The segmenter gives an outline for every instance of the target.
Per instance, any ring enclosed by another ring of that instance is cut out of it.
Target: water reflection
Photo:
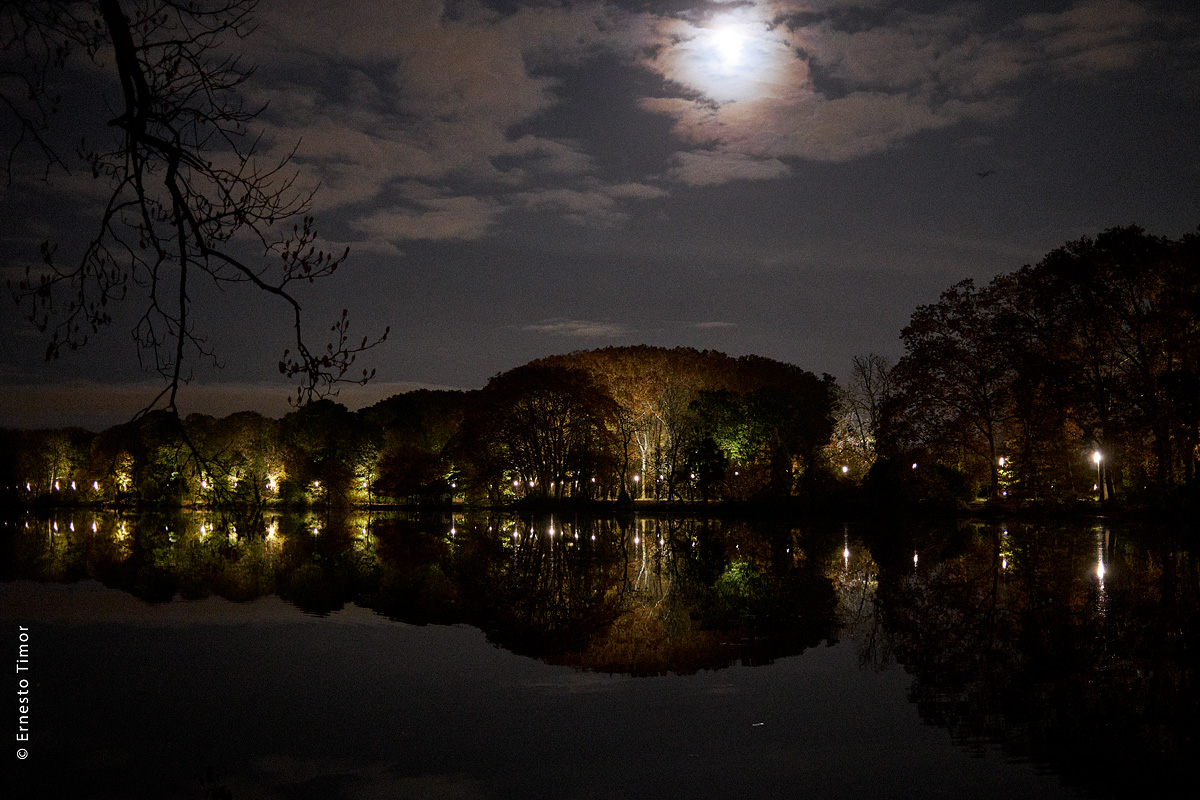
[[[3,578],[61,582],[92,578],[153,603],[218,595],[238,602],[274,594],[313,614],[326,614],[353,603],[407,623],[466,623],[484,630],[491,642],[518,653],[590,670],[646,675],[765,663],[840,639],[852,640],[867,668],[899,663],[913,676],[909,696],[925,722],[947,729],[956,745],[980,756],[992,750],[1045,764],[1099,794],[1130,792],[1177,778],[1198,750],[1200,635],[1200,569],[1186,540],[1170,530],[1109,525],[959,524],[911,529],[821,524],[756,523],[664,518],[629,519],[551,518],[273,515],[240,521],[202,514],[126,516],[77,511],[9,519],[2,540]]]

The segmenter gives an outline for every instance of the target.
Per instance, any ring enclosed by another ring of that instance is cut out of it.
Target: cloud
[[[434,197],[414,201],[416,208],[382,209],[350,223],[352,228],[374,239],[394,243],[410,240],[444,241],[449,240],[473,240],[481,238],[489,233],[502,209],[496,203],[486,198],[467,195],[468,196]]]
[[[947,128],[970,120],[993,121],[1012,114],[1020,106],[1021,83],[1049,71],[1084,79],[1135,64],[1150,46],[1145,33],[1151,14],[1130,0],[1086,0],[1058,13],[1038,14],[997,22],[983,5],[963,4],[925,15],[901,10],[867,11],[869,4],[770,2],[744,6],[712,19],[672,18],[656,27],[661,43],[643,62],[644,67],[664,77],[677,91],[640,99],[641,108],[674,118],[673,133],[683,142],[704,148],[687,156],[675,155],[672,177],[697,186],[750,177],[767,178],[785,174],[780,160],[846,161],[887,150],[922,132]],[[734,26],[745,39],[738,60],[742,73],[723,65],[713,36],[723,26]]]
[[[758,158],[737,153],[725,153],[717,151],[706,150],[693,152],[677,152],[672,158],[674,165],[668,173],[672,179],[693,187],[716,185],[735,180],[763,180],[781,177],[790,172],[790,168],[778,159],[770,158]]]
[[[616,225],[627,220],[629,215],[620,202],[627,200],[646,200],[665,196],[665,190],[648,184],[638,183],[623,183],[611,185],[596,184],[586,189],[559,188],[535,190],[516,194],[514,200],[529,209],[554,211],[561,214],[567,219],[577,223],[608,227]]]
[[[301,141],[299,160],[310,183],[321,182],[316,211],[347,212],[370,207],[351,227],[378,240],[358,246],[393,251],[397,241],[469,239],[491,235],[502,212],[521,209],[559,214],[570,221],[612,227],[628,220],[632,203],[665,195],[644,176],[622,176],[632,183],[604,186],[606,165],[580,139],[544,133],[568,128],[541,124],[561,113],[564,94],[580,87],[562,79],[562,68],[580,69],[598,57],[616,58],[662,79],[662,90],[633,100],[644,110],[670,117],[675,144],[658,174],[692,187],[784,177],[792,160],[846,161],[888,150],[923,132],[1003,118],[1018,109],[1026,81],[1049,72],[1078,79],[1136,64],[1148,47],[1153,13],[1131,0],[1085,0],[1058,12],[1004,18],[992,7],[967,2],[924,14],[863,0],[757,0],[675,13],[624,10],[612,2],[505,6],[503,11],[475,2],[352,0],[337,4],[272,0],[261,7],[263,23],[253,45],[262,53],[256,100],[271,100],[263,119],[276,154]],[[395,204],[394,187],[422,183],[442,196],[426,205]],[[732,58],[721,43],[726,34],[738,42]],[[622,194],[621,185],[643,188]]]
[[[302,155],[341,203],[368,199],[393,179],[416,179],[434,182],[464,176],[496,181],[505,177],[493,162],[500,158],[536,160],[549,170],[574,175],[590,169],[590,158],[569,141],[510,135],[514,128],[557,104],[557,80],[531,71],[527,62],[573,61],[612,45],[618,34],[615,9],[598,3],[569,8],[531,8],[504,16],[464,3],[454,17],[444,15],[443,3],[433,0],[411,0],[405,3],[359,0],[333,4],[307,0],[297,3],[266,3],[259,9],[264,18],[256,44],[262,46],[262,98],[270,100],[271,137],[283,147],[302,140]],[[342,196],[348,182],[358,187],[357,195]]]
[[[558,318],[524,326],[520,329],[527,332],[544,333],[559,336],[578,338],[612,338],[625,336],[629,333],[628,329],[618,324],[581,320],[559,319]]]

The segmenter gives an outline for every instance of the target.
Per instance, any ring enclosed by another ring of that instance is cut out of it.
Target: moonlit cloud
[[[775,158],[757,158],[736,153],[725,153],[716,151],[677,152],[673,157],[674,164],[669,171],[670,177],[688,186],[699,187],[720,184],[735,180],[764,180],[781,177],[790,171],[788,166]]]
[[[621,202],[625,200],[647,200],[665,196],[665,190],[648,184],[626,183],[609,186],[597,186],[585,189],[560,188],[535,190],[518,194],[514,199],[529,209],[557,211],[573,223],[612,226],[628,220],[628,213],[622,209]]]
[[[1144,52],[1149,11],[1129,0],[1086,0],[1061,11],[996,22],[977,4],[950,5],[936,13],[872,12],[867,2],[798,3],[781,0],[726,4],[705,15],[625,10],[604,2],[494,10],[479,3],[454,3],[451,15],[438,0],[391,3],[357,0],[332,6],[308,0],[302,5],[266,3],[263,99],[270,97],[269,135],[280,149],[299,141],[307,178],[321,183],[317,211],[376,205],[352,227],[389,243],[409,238],[470,240],[492,233],[500,208],[557,211],[570,221],[614,227],[630,219],[630,201],[657,198],[596,189],[604,163],[580,140],[533,132],[562,101],[556,66],[579,66],[601,57],[617,58],[665,80],[665,92],[635,99],[640,109],[672,118],[677,148],[657,173],[692,187],[785,177],[788,159],[842,162],[886,151],[923,132],[1013,115],[1021,100],[1016,84],[1047,70],[1079,78],[1129,66]],[[388,209],[388,194],[393,183],[419,181],[448,195],[465,196],[464,180],[479,202],[474,206]],[[862,17],[853,27],[840,24],[847,14]],[[649,172],[635,183],[650,186]]]
[[[369,236],[392,244],[407,240],[426,240],[433,241],[478,239],[488,234],[500,212],[496,204],[487,199],[473,196],[433,197],[416,201],[419,207],[402,209],[382,209],[350,223],[354,229]]]
[[[621,325],[610,323],[592,321],[568,319],[552,319],[537,323],[524,326],[520,329],[527,332],[542,333],[558,336],[576,338],[613,338],[625,336],[630,332]]]
[[[1149,47],[1142,34],[1150,13],[1128,0],[1089,0],[1059,13],[1029,15],[1009,24],[988,23],[982,6],[953,6],[932,15],[893,11],[876,24],[843,29],[831,15],[792,29],[777,21],[796,9],[793,4],[766,3],[739,7],[735,19],[746,61],[755,64],[742,75],[725,75],[736,67],[721,58],[712,41],[716,24],[675,20],[661,26],[664,45],[644,64],[683,90],[675,96],[644,97],[642,108],[673,117],[675,136],[712,154],[762,159],[796,158],[817,161],[845,161],[883,152],[924,131],[943,129],[969,121],[994,121],[1013,114],[1020,101],[1015,85],[1042,72],[1061,72],[1084,78],[1134,64]],[[694,184],[704,173],[681,164],[674,169],[676,178]],[[706,183],[719,183],[722,172],[715,169]],[[728,171],[729,181],[746,177],[737,170]]]

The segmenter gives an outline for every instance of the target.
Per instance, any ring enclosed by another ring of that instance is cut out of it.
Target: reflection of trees
[[[39,521],[32,531],[16,537],[5,561],[6,576],[62,581],[91,577],[152,602],[220,596],[238,602],[275,594],[310,613],[331,613],[352,602],[409,623],[470,623],[483,629],[492,641],[515,652],[592,669],[649,674],[724,667],[739,661],[761,663],[795,653],[834,635],[834,593],[817,560],[806,557],[794,530],[697,520],[476,520],[399,516],[369,521],[365,516],[280,515],[235,521],[213,512],[129,517],[79,511],[70,519]]]
[[[955,742],[977,753],[997,745],[1012,755],[1054,765],[1068,779],[1104,793],[1154,796],[1178,778],[1198,742],[1196,717],[1200,704],[1196,684],[1197,650],[1192,632],[1200,618],[1200,570],[1191,555],[1164,544],[1152,550],[1106,528],[1091,531],[1045,526],[990,527],[949,538],[946,551],[923,556],[920,570],[899,547],[881,547],[878,598],[880,620],[896,657],[916,678],[910,694],[925,721],[947,728]]]

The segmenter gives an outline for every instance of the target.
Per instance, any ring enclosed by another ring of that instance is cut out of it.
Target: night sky
[[[250,101],[269,104],[257,120],[267,159],[295,148],[302,181],[320,187],[313,209],[324,241],[353,255],[337,275],[301,294],[315,339],[348,306],[358,335],[393,330],[368,360],[379,369],[376,386],[342,393],[351,408],[417,386],[469,389],[536,357],[575,350],[641,343],[759,354],[846,379],[853,355],[874,352],[899,358],[899,332],[914,309],[962,278],[988,279],[1031,262],[1069,240],[1132,223],[1174,238],[1200,225],[1200,13],[1193,0],[980,3],[770,0],[750,2],[496,2],[263,0],[258,32],[238,46],[259,69],[245,88]],[[126,314],[82,350],[44,363],[45,341],[7,300],[0,331],[0,425],[109,425],[127,418],[156,393],[155,374],[140,371]],[[225,367],[197,364],[182,406],[221,415],[243,407],[282,414],[290,387],[275,368],[289,335],[287,309],[251,292],[197,288],[198,321]],[[100,188],[83,165],[70,175],[52,171],[48,185],[24,178],[2,189],[0,234],[7,277],[22,274],[41,240],[54,237],[65,251],[90,229]],[[103,127],[117,90],[94,65],[77,64],[57,124],[66,142]]]

